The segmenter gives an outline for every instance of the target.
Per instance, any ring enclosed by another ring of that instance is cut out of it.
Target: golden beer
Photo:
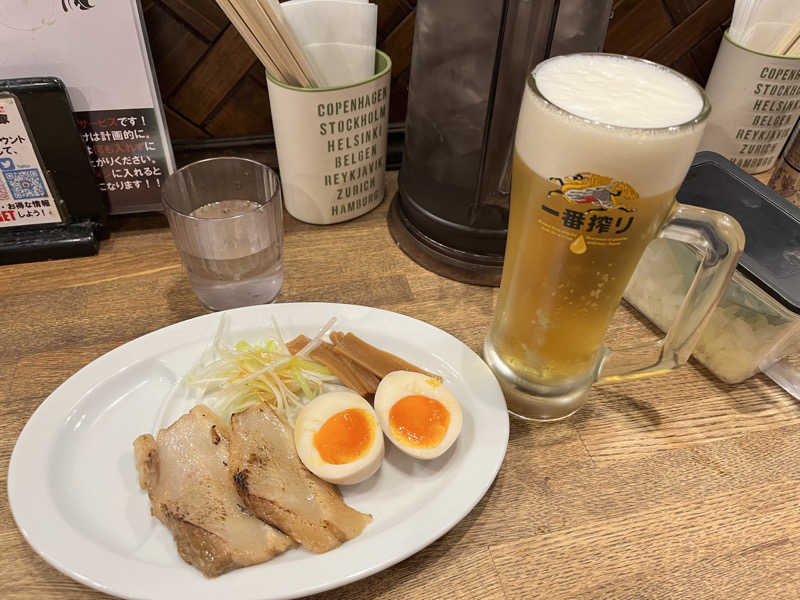
[[[568,226],[564,226],[565,212],[570,210],[570,202],[551,192],[559,189],[558,184],[544,179],[531,170],[519,156],[514,156],[511,212],[502,283],[496,309],[497,316],[491,334],[495,350],[520,377],[546,384],[560,384],[586,375],[595,365],[607,328],[640,257],[663,223],[674,201],[674,190],[649,198],[638,198],[623,209],[599,211],[577,207],[573,213],[565,213]],[[555,215],[545,210],[543,206],[559,213]]]
[[[702,133],[708,106],[697,86],[673,71],[645,61],[609,55],[572,55],[554,58],[540,64],[529,79],[521,107],[515,144],[510,215],[503,275],[494,318],[484,346],[484,356],[503,386],[510,410],[523,416],[545,420],[566,416],[577,409],[597,373],[602,356],[604,335],[645,247],[657,236],[675,206],[675,193],[686,174]]]

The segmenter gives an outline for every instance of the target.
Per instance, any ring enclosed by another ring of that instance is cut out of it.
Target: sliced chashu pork
[[[270,406],[265,404],[252,407],[233,416],[231,420],[231,445],[230,466],[234,481],[245,504],[260,518],[274,525],[308,549],[316,553],[326,552],[359,535],[372,518],[351,508],[344,503],[337,488],[315,476],[304,467],[296,453],[292,428],[276,414]]]
[[[148,434],[140,436],[133,442],[140,486],[148,492],[151,502],[151,513],[172,532],[180,557],[210,578],[237,568],[265,562],[294,545],[291,539],[249,513],[243,505],[234,485],[228,466],[229,452],[229,430],[207,407],[198,406],[159,433],[157,439]]]

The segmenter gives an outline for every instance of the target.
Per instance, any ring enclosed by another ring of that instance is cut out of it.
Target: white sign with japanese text
[[[27,128],[14,96],[0,96],[0,227],[15,227],[19,226],[63,222],[61,218]]]
[[[62,79],[67,87],[75,111],[108,110],[123,108],[151,108],[155,106],[146,50],[139,34],[141,28],[136,1],[104,1],[80,2],[56,0],[0,0],[0,67],[3,78],[42,76],[56,76]]]
[[[175,168],[171,145],[153,72],[139,0],[0,0],[0,79],[55,76],[64,82],[101,191],[107,197],[111,214],[161,209],[160,186],[165,176]],[[121,175],[122,171],[110,167],[108,160],[141,157],[151,161],[150,176]],[[98,140],[119,127],[118,119],[134,118],[142,123],[138,128],[144,137],[136,141]]]

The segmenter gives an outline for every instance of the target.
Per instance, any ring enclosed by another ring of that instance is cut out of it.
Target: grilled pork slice
[[[275,526],[311,551],[317,553],[326,552],[359,535],[372,518],[351,508],[344,503],[337,488],[315,476],[303,466],[296,452],[292,428],[276,414],[270,406],[264,404],[255,406],[233,416],[230,423],[232,428],[230,466],[234,481],[246,505],[260,518]]]
[[[265,562],[294,545],[292,540],[248,512],[241,502],[228,469],[229,449],[229,430],[207,407],[198,406],[158,434],[157,440],[148,434],[140,436],[133,442],[140,486],[148,492],[151,502],[151,511],[172,533],[181,557],[209,577],[214,577],[237,568]]]

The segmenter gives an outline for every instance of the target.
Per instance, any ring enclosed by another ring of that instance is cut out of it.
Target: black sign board
[[[103,196],[98,186],[74,118],[72,108],[63,84],[58,78],[29,78],[0,81],[0,264],[55,258],[90,255],[97,252],[99,237],[103,234],[107,211]]]

